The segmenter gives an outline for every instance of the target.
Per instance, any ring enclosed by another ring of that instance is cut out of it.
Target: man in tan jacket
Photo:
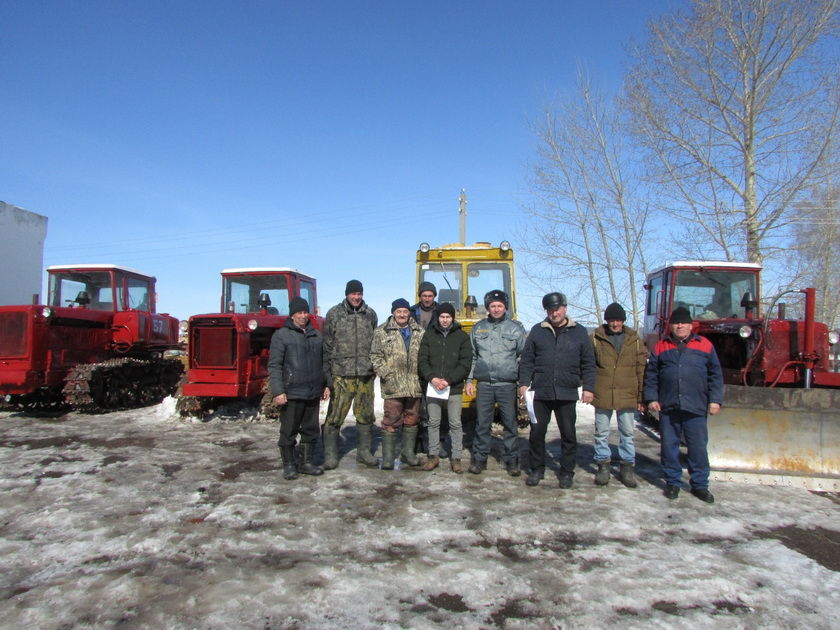
[[[646,350],[643,342],[635,330],[625,326],[626,316],[625,310],[617,303],[612,303],[606,309],[604,315],[605,324],[597,328],[591,335],[596,361],[596,377],[593,404],[595,408],[594,457],[597,469],[594,481],[598,485],[607,485],[611,474],[610,469],[611,453],[609,443],[610,421],[615,411],[620,436],[618,451],[620,462],[619,478],[626,487],[637,488],[634,469],[635,457],[633,434],[638,413],[643,410],[642,388],[646,363]]]
[[[421,341],[425,331],[410,315],[410,304],[401,297],[392,303],[391,315],[384,324],[374,331],[370,354],[370,359],[376,374],[380,379],[381,394],[384,400],[382,425],[383,433],[382,449],[383,454],[382,469],[389,470],[394,468],[395,446],[398,428],[403,427],[401,462],[414,467],[420,463],[415,453],[415,449],[420,419],[419,415],[422,393],[418,369],[418,358]]]

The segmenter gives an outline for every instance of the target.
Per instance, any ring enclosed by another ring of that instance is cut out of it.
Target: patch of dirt
[[[146,449],[152,449],[155,445],[155,438],[131,436],[110,439],[86,438],[76,435],[45,438],[17,439],[0,439],[0,447],[13,448],[24,447],[30,450],[49,448],[76,448],[83,445],[95,448],[104,448],[109,449],[129,447],[136,447]]]
[[[533,602],[527,601],[516,600],[514,601],[506,602],[504,606],[491,614],[490,617],[496,627],[503,627],[507,619],[534,619],[542,616],[540,613],[528,610],[528,608],[533,606]]]
[[[236,461],[222,469],[219,474],[224,481],[229,481],[236,480],[242,473],[257,472],[266,472],[278,470],[279,466],[276,460],[272,458],[263,457],[257,459],[240,461]]]
[[[429,603],[437,608],[446,610],[450,612],[454,612],[458,613],[463,612],[467,612],[471,610],[464,602],[462,596],[457,594],[453,595],[448,593],[441,593],[436,595],[430,595],[428,598]]]
[[[794,526],[785,526],[764,532],[765,536],[760,537],[777,539],[787,547],[810,558],[822,566],[831,570],[840,572],[840,532],[819,527],[812,529],[804,529]]]

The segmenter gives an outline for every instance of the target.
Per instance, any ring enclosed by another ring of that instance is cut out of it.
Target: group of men
[[[293,479],[302,474],[319,475],[338,466],[340,429],[352,406],[356,421],[356,459],[365,466],[381,466],[372,450],[374,415],[374,378],[379,377],[383,401],[381,469],[393,470],[398,452],[401,464],[430,471],[440,466],[440,431],[444,408],[448,417],[451,441],[450,468],[462,474],[463,430],[461,420],[463,395],[476,398],[476,422],[467,472],[478,475],[485,471],[491,447],[491,425],[497,410],[502,426],[502,461],[509,476],[521,475],[517,414],[518,400],[527,398],[531,419],[526,486],[537,486],[543,478],[546,465],[545,435],[553,412],[561,435],[559,487],[572,488],[577,455],[576,408],[578,400],[595,405],[595,484],[605,486],[611,479],[610,422],[615,414],[619,432],[619,479],[626,487],[637,488],[633,434],[639,412],[658,412],[661,426],[661,456],[666,498],[676,499],[681,486],[680,439],[687,440],[691,493],[710,504],[715,501],[708,489],[707,415],[718,413],[722,399],[722,371],[711,342],[691,332],[691,315],[683,308],[674,309],[669,322],[669,335],[659,341],[649,357],[639,333],[625,325],[626,313],[618,303],[610,304],[604,312],[605,323],[591,334],[568,314],[565,294],[550,292],[541,301],[547,317],[528,331],[509,315],[509,298],[503,290],[492,290],[483,297],[487,317],[477,322],[469,334],[462,330],[452,304],[436,302],[437,290],[430,282],[420,283],[417,305],[402,298],[393,301],[389,318],[380,326],[375,311],[364,302],[362,282],[353,279],[346,284],[345,299],[327,312],[322,333],[311,325],[308,305],[301,297],[291,300],[289,320],[272,337],[269,365],[272,400],[282,408],[279,442],[284,478]],[[318,402],[330,400],[322,431],[324,467],[313,464],[312,456],[319,431]],[[428,431],[427,455],[422,463],[416,452],[421,421]],[[301,445],[297,459],[294,444],[299,433]]]

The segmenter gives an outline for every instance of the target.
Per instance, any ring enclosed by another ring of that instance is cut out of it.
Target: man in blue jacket
[[[528,486],[537,486],[544,475],[545,463],[545,435],[553,411],[561,434],[561,455],[559,481],[560,488],[567,489],[572,487],[576,457],[577,442],[575,425],[578,388],[582,387],[581,402],[592,403],[594,396],[596,369],[594,353],[586,328],[567,316],[567,301],[564,293],[552,292],[543,297],[542,304],[547,314],[546,319],[534,326],[527,337],[519,368],[520,395],[524,397],[530,386],[534,393],[534,410],[537,422],[531,425],[529,440],[530,446],[530,471],[526,480]]]
[[[661,463],[666,484],[665,495],[668,499],[677,499],[681,485],[682,467],[679,459],[681,435],[687,443],[688,467],[692,495],[708,503],[714,503],[714,497],[708,489],[710,469],[707,450],[708,437],[707,414],[716,415],[720,410],[723,397],[723,375],[715,349],[707,338],[692,333],[692,319],[687,308],[679,307],[672,312],[669,322],[670,335],[658,341],[650,357],[645,375],[644,396],[649,410],[660,414],[661,447]]]

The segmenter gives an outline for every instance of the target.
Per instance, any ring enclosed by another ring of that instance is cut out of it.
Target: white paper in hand
[[[529,388],[525,393],[525,398],[527,410],[531,424],[536,424],[537,422],[534,409],[534,391]]]
[[[430,381],[427,386],[426,395],[427,398],[431,398],[444,400],[448,400],[450,392],[450,387],[448,386],[442,390],[436,390]]]

